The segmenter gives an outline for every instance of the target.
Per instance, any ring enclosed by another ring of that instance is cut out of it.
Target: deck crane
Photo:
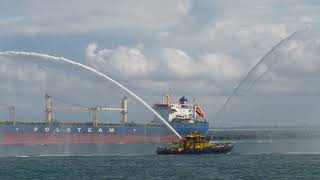
[[[10,120],[13,124],[14,125],[16,124],[15,115],[15,110],[14,106],[8,105],[0,105],[0,111],[8,111],[10,114]]]
[[[120,108],[104,107],[100,106],[101,107],[70,107],[66,106],[62,107],[54,107],[52,103],[52,97],[47,94],[45,95],[46,105],[46,111],[45,109],[47,121],[50,125],[53,121],[52,120],[52,112],[55,111],[80,111],[89,112],[92,116],[92,122],[93,126],[98,126],[97,113],[98,112],[115,111],[119,111],[121,114],[121,123],[127,123],[128,121],[127,115],[128,113],[128,102],[127,97],[125,97],[122,99],[121,106]]]

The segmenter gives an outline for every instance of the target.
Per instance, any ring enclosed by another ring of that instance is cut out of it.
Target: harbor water
[[[0,163],[0,179],[55,179],[59,178],[70,179],[319,179],[320,175],[320,139],[315,139],[288,139],[266,140],[243,140],[233,141],[235,147],[231,154],[217,155],[156,155],[155,150],[159,145],[148,144],[142,145],[41,145],[19,146],[1,146],[0,151],[1,160]]]

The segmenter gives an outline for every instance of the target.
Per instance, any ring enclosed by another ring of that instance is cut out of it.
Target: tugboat
[[[178,145],[177,147],[159,147],[156,152],[160,155],[175,154],[221,154],[228,153],[233,149],[233,145],[230,143],[210,143],[210,142],[206,140],[205,136],[203,135],[197,131],[194,132],[186,136],[184,140],[174,143]]]

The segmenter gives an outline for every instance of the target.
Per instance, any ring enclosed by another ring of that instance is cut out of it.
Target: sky
[[[320,2],[315,0],[262,0],[258,1],[252,0],[237,1],[225,0],[204,0],[200,1],[184,0],[139,0],[135,1],[125,0],[112,1],[108,0],[98,0],[88,1],[80,0],[58,1],[20,0],[0,0],[0,51],[21,51],[42,53],[67,58],[94,68],[117,80],[140,96],[150,104],[161,101],[162,93],[171,93],[176,99],[183,95],[191,100],[195,98],[207,114],[207,118],[212,126],[273,126],[320,125],[317,108],[320,104],[319,91],[320,66],[319,62],[320,42],[319,36]],[[88,106],[107,105],[118,106],[122,96],[127,94],[118,88],[91,73],[67,64],[56,63],[28,57],[0,57],[0,94],[1,104],[11,104],[17,106],[17,119],[24,120],[44,119],[43,106],[43,97],[46,92],[70,104]],[[233,90],[252,68],[279,42],[293,33],[300,30],[304,31],[277,48],[265,58],[265,63],[258,67],[252,78],[263,76],[252,85],[247,83],[234,98],[222,113],[216,114]],[[129,120],[146,122],[153,117],[146,109],[129,97]],[[57,119],[79,118],[86,119],[88,114],[60,112],[56,114]],[[102,115],[100,119],[115,119],[114,115]],[[7,119],[7,113],[1,112],[0,119]]]

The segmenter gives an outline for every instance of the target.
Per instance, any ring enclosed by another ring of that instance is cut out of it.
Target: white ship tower
[[[164,118],[168,120],[168,122],[181,122],[194,123],[198,121],[202,122],[206,122],[203,111],[200,108],[195,102],[195,100],[193,103],[189,103],[188,99],[183,96],[183,97],[179,99],[179,102],[175,103],[176,102],[172,102],[171,96],[167,95],[164,95],[163,98],[162,103],[156,104],[154,104],[154,109]],[[156,116],[154,121],[158,122],[157,118]]]

